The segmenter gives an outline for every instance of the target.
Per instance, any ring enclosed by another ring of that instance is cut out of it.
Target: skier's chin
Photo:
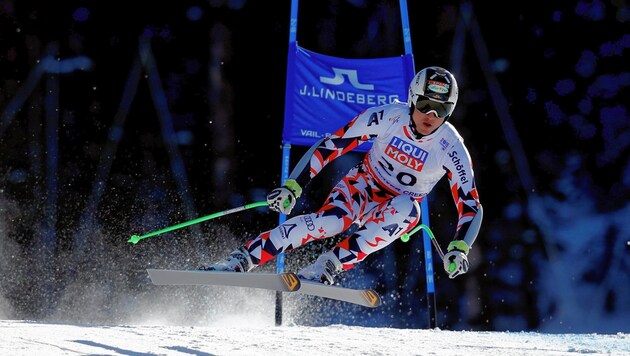
[[[418,130],[419,133],[424,136],[428,136],[436,132],[442,125],[442,124],[438,125],[422,125],[422,130]]]
[[[422,125],[421,129],[419,130],[418,130],[423,136],[427,136],[433,133],[439,127],[434,127],[431,125]]]

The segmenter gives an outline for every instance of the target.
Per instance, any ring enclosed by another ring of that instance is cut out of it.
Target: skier
[[[312,241],[328,238],[344,232],[354,223],[359,225],[358,229],[312,263],[298,272],[300,278],[332,285],[340,272],[349,269],[372,253],[385,247],[415,227],[421,218],[419,201],[426,197],[441,178],[447,175],[458,214],[458,221],[454,238],[448,246],[443,265],[450,278],[466,273],[469,267],[467,255],[479,231],[483,212],[476,189],[471,159],[460,135],[449,121],[458,100],[458,87],[455,77],[446,69],[439,67],[427,67],[417,73],[410,84],[407,103],[399,102],[368,108],[336,132],[313,145],[300,160],[282,187],[272,190],[267,196],[267,202],[272,210],[289,215],[306,185],[330,162],[371,139],[374,143],[361,162],[352,168],[331,191],[322,207],[316,212],[292,217],[273,229],[262,233],[235,250],[225,259],[199,269],[244,272],[269,261],[282,252],[292,250]]]

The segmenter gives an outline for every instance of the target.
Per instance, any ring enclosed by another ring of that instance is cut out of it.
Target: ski
[[[372,308],[378,307],[381,303],[381,299],[378,293],[370,289],[355,289],[332,285],[328,285],[312,281],[299,279],[295,273],[244,273],[220,271],[180,270],[154,269],[146,269],[153,284],[158,285],[210,285],[255,288],[287,292],[296,292],[302,294],[337,300]]]
[[[381,304],[381,299],[378,293],[370,289],[355,289],[332,285],[328,285],[317,282],[300,279],[301,285],[297,292],[303,294],[327,298],[346,302],[361,305],[366,307],[375,308]]]
[[[225,271],[180,270],[154,269],[146,269],[153,284],[158,285],[213,285],[255,288],[288,292],[293,292],[299,290],[301,283],[296,274],[292,273],[241,273]]]

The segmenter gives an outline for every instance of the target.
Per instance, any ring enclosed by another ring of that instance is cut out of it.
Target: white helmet
[[[424,69],[417,73],[413,79],[409,87],[408,106],[412,108],[416,107],[420,112],[427,113],[434,111],[437,116],[443,118],[448,119],[454,110],[458,97],[458,86],[455,77],[447,70],[440,67],[432,66]]]

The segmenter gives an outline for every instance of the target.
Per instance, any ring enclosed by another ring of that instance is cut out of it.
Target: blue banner
[[[288,63],[288,75],[291,76],[287,82],[293,89],[287,88],[283,134],[283,143],[298,145],[309,146],[340,128],[366,108],[390,103],[395,100],[406,101],[409,82],[413,77],[413,54],[396,57],[365,59],[347,59],[318,54],[295,45],[289,48],[295,53],[293,63]]]

